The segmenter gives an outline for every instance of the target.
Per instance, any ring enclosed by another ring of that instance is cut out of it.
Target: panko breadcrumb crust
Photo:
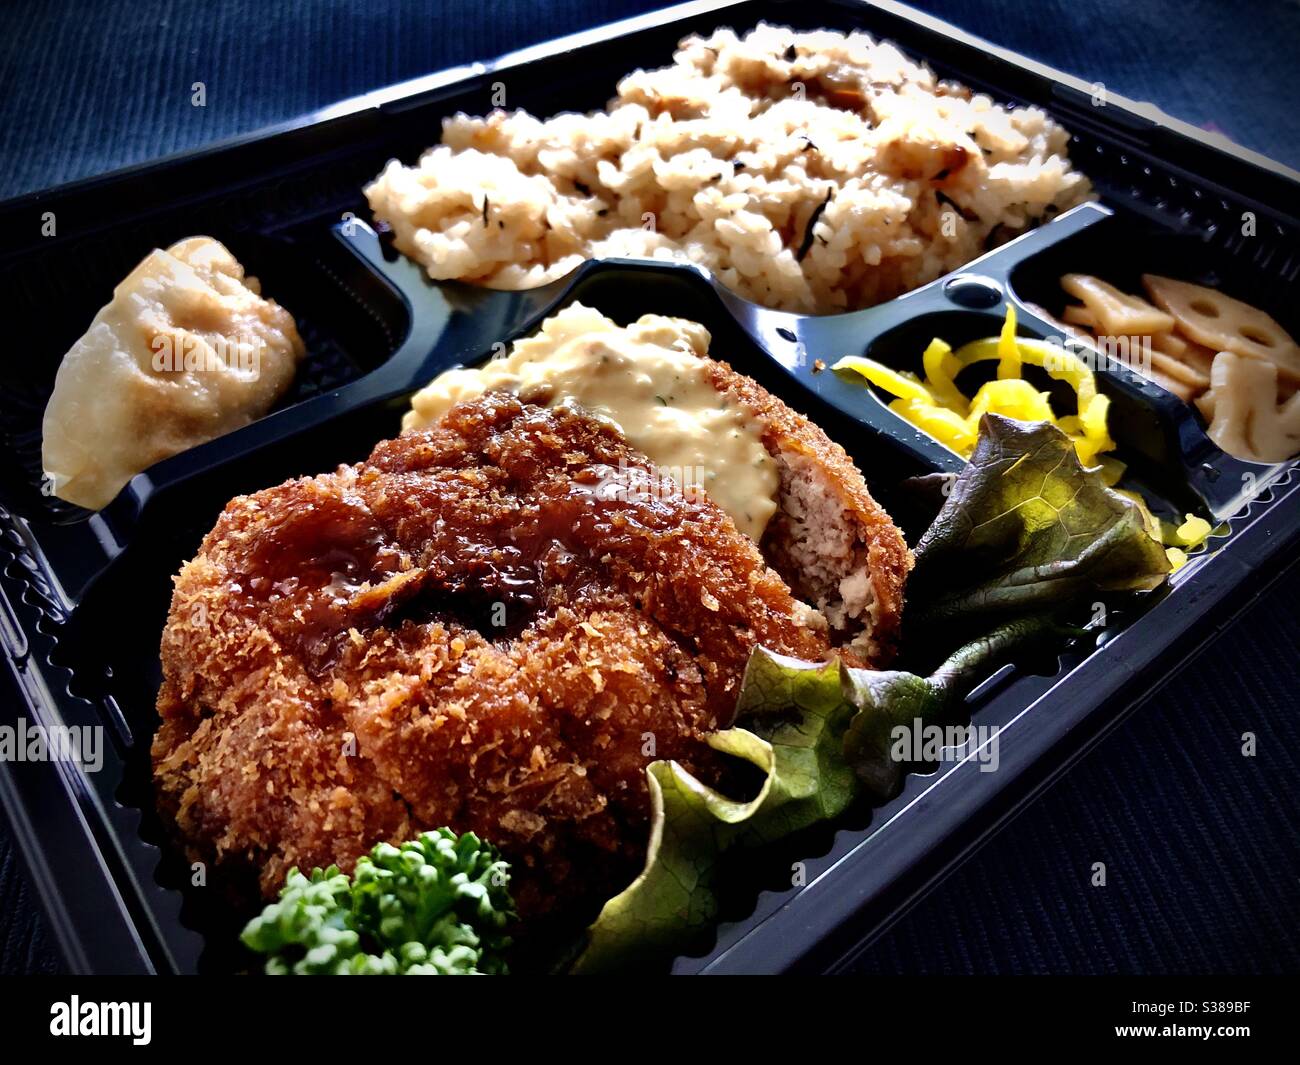
[[[779,511],[758,548],[704,492],[668,491],[646,479],[652,466],[615,429],[571,406],[539,407],[499,392],[454,407],[438,425],[378,444],[366,462],[234,499],[177,578],[161,650],[164,675],[153,755],[159,807],[193,858],[259,875],[262,893],[273,896],[291,867],[351,866],[380,839],[395,842],[443,825],[488,838],[512,861],[522,917],[593,905],[623,887],[644,857],[648,803],[645,766],[670,757],[706,779],[717,780],[705,734],[730,723],[746,663],[754,646],[818,661],[837,649],[854,664],[883,664],[896,639],[910,552],[842,447],[751,379],[713,361],[713,386],[753,410],[768,450],[789,467],[796,459],[811,471],[835,548],[817,568],[869,581],[870,612],[839,632],[804,605],[826,590],[808,575],[808,526]]]
[[[643,768],[655,758],[672,758],[708,776],[706,733],[730,721],[747,657],[755,644],[812,660],[827,656],[826,634],[809,625],[787,586],[720,508],[701,493],[609,493],[610,478],[648,465],[616,432],[575,409],[534,407],[496,392],[453,409],[439,426],[379,444],[366,462],[234,499],[178,578],[161,648],[164,675],[153,755],[159,805],[195,858],[259,870],[263,893],[274,894],[290,867],[350,866],[375,843],[445,825],[489,838],[513,861],[521,916],[607,896],[626,882],[643,856],[648,798]]]

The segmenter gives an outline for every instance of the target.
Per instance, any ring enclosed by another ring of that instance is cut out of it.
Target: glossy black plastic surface
[[[912,474],[960,469],[958,456],[901,420],[859,381],[826,368],[844,353],[863,353],[900,368],[914,368],[932,336],[958,343],[999,331],[1005,301],[1017,307],[1021,334],[1046,339],[1059,333],[1035,308],[1060,311],[1059,274],[1086,270],[1133,289],[1144,270],[1211,282],[1266,308],[1295,333],[1297,220],[1263,205],[1300,203],[1287,177],[1185,138],[1123,107],[1093,108],[1077,85],[1010,59],[900,8],[829,2],[692,5],[590,34],[553,45],[363,99],[268,134],[0,205],[0,229],[14,237],[0,256],[0,277],[16,297],[48,312],[19,327],[16,347],[27,355],[0,366],[0,635],[7,667],[0,670],[3,715],[51,723],[104,725],[113,743],[104,770],[91,775],[69,765],[2,764],[0,793],[72,968],[107,972],[223,970],[239,963],[233,940],[242,918],[212,890],[192,886],[189,865],[166,845],[153,812],[147,759],[159,676],[158,642],[175,574],[232,495],[363,458],[376,441],[395,433],[409,393],[443,368],[481,360],[574,299],[626,322],[651,311],[694,318],[711,329],[714,354],[750,374],[820,424],[857,459],[878,497],[907,523],[898,483]],[[391,155],[413,160],[446,113],[488,110],[491,83],[502,76],[534,113],[601,106],[621,73],[664,62],[686,31],[749,26],[762,19],[809,28],[864,28],[995,98],[1045,106],[1075,132],[1071,156],[1096,181],[1101,203],[1083,206],[904,297],[868,310],[817,319],[755,307],[692,266],[624,261],[592,262],[543,289],[512,293],[429,281],[418,267],[389,251],[369,226],[360,187]],[[1194,509],[1231,522],[1170,584],[1037,674],[1006,668],[970,697],[975,723],[1001,726],[1001,770],[986,775],[968,758],[910,778],[897,800],[793,840],[753,871],[753,887],[726,899],[718,933],[674,965],[681,972],[831,968],[869,939],[889,917],[1105,731],[1291,561],[1300,538],[1300,493],[1288,468],[1241,463],[1215,448],[1194,410],[1119,364],[1109,364],[1098,375],[1132,479],[1172,514]],[[201,231],[223,239],[272,296],[296,313],[310,353],[293,392],[265,419],[146,470],[98,515],[61,503],[40,492],[40,420],[60,358],[119,280],[149,249]],[[54,210],[62,237],[37,239],[34,219]],[[1237,237],[1244,212],[1257,217],[1255,244]],[[806,886],[789,886],[793,861],[805,863]]]

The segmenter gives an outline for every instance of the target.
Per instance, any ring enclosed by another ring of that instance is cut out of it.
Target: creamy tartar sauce
[[[707,361],[709,334],[699,323],[649,314],[625,328],[582,304],[574,304],[544,322],[538,335],[515,342],[510,352],[477,368],[447,370],[414,395],[402,429],[422,428],[436,422],[452,406],[496,389],[524,395],[545,389],[549,405],[572,402],[619,429],[631,445],[647,455],[659,475],[671,478],[683,487],[700,487],[731,516],[738,529],[757,542],[775,511],[779,474],[761,439],[762,425],[751,410],[713,388]]]

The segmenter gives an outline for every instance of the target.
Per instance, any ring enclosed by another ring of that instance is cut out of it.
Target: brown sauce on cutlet
[[[644,851],[648,762],[667,757],[712,780],[707,733],[730,723],[741,675],[755,643],[807,659],[827,654],[826,638],[804,626],[787,587],[715,503],[655,483],[647,461],[609,427],[576,410],[537,408],[498,393],[455,408],[439,426],[379,444],[366,462],[233,500],[179,578],[162,647],[164,678],[153,754],[160,803],[195,856],[255,864],[265,893],[277,891],[288,868],[350,864],[379,840],[399,841],[426,827],[471,830],[499,845],[513,863],[520,913],[547,912],[609,896],[631,876]]]
[[[505,503],[513,494],[518,508],[463,506],[465,480],[436,466],[421,467],[418,443],[401,473],[410,477],[427,470],[418,496],[384,495],[380,514],[367,503],[367,474],[358,481],[358,492],[317,498],[272,523],[233,558],[232,591],[245,593],[249,609],[280,617],[282,634],[317,676],[336,665],[344,644],[375,629],[436,622],[472,629],[491,641],[515,639],[541,613],[582,598],[582,591],[606,582],[594,560],[607,553],[632,549],[645,534],[678,529],[685,523],[717,521],[713,504],[657,475],[647,464],[594,462],[558,467],[551,476],[534,477],[535,468],[516,465],[514,477],[529,476],[526,499],[511,482],[493,485]],[[516,462],[521,443],[547,444],[542,432],[552,418],[530,420],[526,414],[511,426],[522,438],[505,442],[504,457]]]

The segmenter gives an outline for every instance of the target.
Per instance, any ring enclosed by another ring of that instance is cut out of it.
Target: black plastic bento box
[[[0,762],[0,795],[70,970],[111,973],[220,971],[236,964],[236,933],[245,916],[189,885],[189,864],[165,843],[153,807],[148,757],[160,671],[158,645],[174,575],[232,495],[365,457],[375,441],[394,433],[406,396],[444,367],[478,360],[575,299],[625,322],[652,311],[697,319],[713,333],[715,350],[820,424],[858,460],[883,503],[906,476],[959,469],[962,460],[894,415],[867,390],[812,365],[854,351],[906,367],[935,334],[955,342],[998,332],[1001,297],[1016,304],[1023,334],[1044,337],[1057,331],[1028,305],[1059,309],[1054,280],[1067,270],[1092,270],[1124,288],[1143,270],[1162,270],[1245,293],[1295,333],[1294,289],[1300,270],[1300,215],[1300,177],[1112,95],[1097,107],[1090,86],[1004,52],[896,4],[759,2],[692,3],[371,94],[258,135],[1,204],[3,290],[22,307],[0,385],[0,632],[7,668],[0,671],[0,722],[103,726],[109,741],[102,770],[88,774],[76,762]],[[482,114],[503,71],[534,114],[601,107],[624,72],[665,63],[681,36],[726,25],[742,32],[762,20],[807,29],[863,29],[994,99],[1042,106],[1071,131],[1070,157],[1095,182],[1101,201],[1078,208],[912,294],[866,311],[817,318],[757,308],[692,266],[618,260],[592,262],[544,289],[509,293],[427,282],[420,268],[390,252],[369,227],[361,188],[391,156],[410,160],[436,138],[439,118],[459,110]],[[975,723],[1000,728],[1000,771],[982,774],[973,758],[948,758],[928,774],[910,774],[896,799],[784,843],[746,896],[725,899],[716,937],[672,966],[678,973],[824,971],[845,964],[928,885],[978,844],[1194,654],[1289,565],[1300,545],[1300,491],[1289,465],[1269,467],[1230,459],[1209,440],[1189,405],[1114,364],[1098,375],[1112,402],[1112,431],[1139,477],[1174,508],[1205,511],[1230,524],[1162,588],[1092,632],[1039,674],[1006,666],[967,699]],[[292,393],[265,419],[152,467],[100,513],[90,513],[41,493],[41,418],[60,358],[120,278],[149,250],[195,232],[216,236],[297,316],[309,353]],[[41,236],[44,212],[56,212],[60,237]],[[804,862],[805,886],[790,887],[790,860]],[[1255,218],[1254,236],[1241,235],[1246,211]]]

